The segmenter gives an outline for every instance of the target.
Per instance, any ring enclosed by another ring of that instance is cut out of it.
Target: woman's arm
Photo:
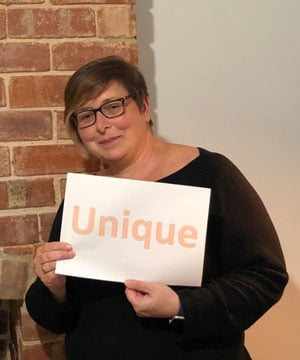
[[[207,240],[215,242],[214,248],[207,245],[207,260],[206,267],[215,267],[215,261],[219,270],[215,277],[204,277],[203,286],[197,289],[183,289],[178,292],[185,315],[184,338],[188,340],[198,338],[209,341],[213,338],[222,338],[242,332],[250,326],[280,299],[288,279],[283,255],[275,229],[261,200],[253,188],[237,168],[228,160],[222,156],[216,155],[216,179],[213,190],[215,194],[214,201],[217,201],[220,214],[220,226],[217,232],[212,231],[214,238]]]
[[[37,277],[36,281],[29,288],[25,298],[28,311],[32,318],[41,326],[55,333],[64,333],[73,326],[73,312],[71,303],[67,300],[67,277],[55,274],[56,260],[72,258],[74,254],[69,244],[59,242],[63,205],[61,205],[57,213],[53,223],[48,243],[41,245],[38,249],[34,259],[34,266]]]

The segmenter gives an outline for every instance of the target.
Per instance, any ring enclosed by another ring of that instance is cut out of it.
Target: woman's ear
[[[142,112],[145,118],[148,123],[151,121],[151,115],[150,104],[150,100],[149,96],[145,96],[143,101]]]

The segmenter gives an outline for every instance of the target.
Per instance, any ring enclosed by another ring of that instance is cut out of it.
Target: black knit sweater
[[[137,317],[125,296],[123,284],[71,277],[67,278],[67,303],[59,304],[55,301],[50,292],[38,279],[31,285],[26,296],[26,302],[29,313],[37,323],[55,333],[66,333],[65,341],[68,360],[135,359],[161,359],[165,357],[169,359],[236,360],[251,359],[244,346],[244,330],[250,326],[274,304],[279,300],[288,279],[283,256],[276,232],[262,202],[255,191],[238,169],[224,156],[200,148],[200,155],[180,170],[160,180],[160,182],[207,187],[212,189],[203,274],[203,284],[200,288],[174,287],[180,298],[185,317],[185,322],[169,324],[167,319],[145,319]],[[59,241],[62,216],[62,205],[54,221],[49,241]]]

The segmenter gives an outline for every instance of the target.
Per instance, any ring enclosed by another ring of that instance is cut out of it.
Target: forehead
[[[114,82],[110,84],[100,93],[100,94],[95,97],[88,100],[83,104],[83,107],[92,107],[99,106],[103,103],[118,98],[123,97],[127,95],[127,91],[125,87],[119,83],[118,82]]]

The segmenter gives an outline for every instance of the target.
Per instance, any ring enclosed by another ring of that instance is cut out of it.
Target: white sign
[[[118,178],[69,173],[67,177],[67,181],[61,232],[61,240],[72,244],[76,255],[73,259],[57,261],[56,273],[66,275],[120,282],[129,279],[136,279],[148,281],[156,281],[172,285],[201,286],[210,195],[210,189],[204,188],[145,181],[122,179]]]

